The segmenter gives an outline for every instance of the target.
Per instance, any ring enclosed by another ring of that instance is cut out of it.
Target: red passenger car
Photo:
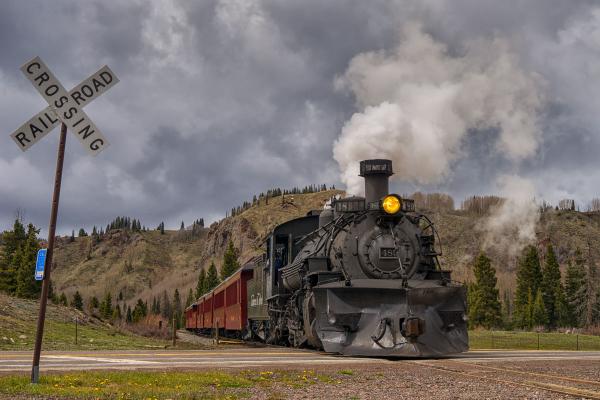
[[[248,268],[242,267],[211,291],[200,298],[186,309],[186,329],[204,333],[208,333],[217,328],[224,334],[235,336],[241,336],[242,332],[246,327],[247,321],[247,281],[252,278],[252,269]]]

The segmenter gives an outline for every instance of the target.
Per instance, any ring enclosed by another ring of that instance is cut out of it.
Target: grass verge
[[[524,332],[512,331],[497,331],[475,330],[469,332],[469,344],[471,350],[483,349],[546,350],[588,350],[586,351],[600,350],[600,336],[585,335],[579,334],[551,333]]]
[[[107,325],[99,323],[78,325],[77,344],[75,344],[75,324],[71,323],[47,320],[45,324],[43,346],[45,350],[96,350],[150,348],[163,348],[170,342],[163,340],[148,338],[121,331]],[[0,326],[0,350],[32,350],[35,339],[35,325],[16,320],[10,321],[4,321]]]
[[[43,346],[44,350],[96,350],[150,348],[164,348],[170,341],[146,337],[119,329],[73,308],[49,304],[46,315]],[[13,350],[32,350],[34,345],[39,307],[39,302],[30,300],[7,296],[0,293],[0,351]],[[78,321],[77,332],[77,344],[75,344],[75,317]]]
[[[50,374],[43,375],[38,385],[29,384],[29,376],[19,375],[0,376],[0,398],[30,397],[60,399],[219,399],[235,399],[249,397],[255,391],[269,393],[271,389],[283,386],[293,389],[300,389],[308,385],[321,384],[341,384],[345,374],[321,374],[311,370],[299,371],[253,371],[248,370],[234,373],[220,372],[183,372],[175,371],[165,372],[131,371],[110,372],[102,371],[72,373]]]

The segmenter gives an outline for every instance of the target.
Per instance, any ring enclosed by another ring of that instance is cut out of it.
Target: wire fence
[[[512,349],[541,350],[566,350],[583,351],[600,350],[600,336],[560,333],[549,333],[506,331],[469,331],[469,343],[471,349],[504,349],[508,350]]]

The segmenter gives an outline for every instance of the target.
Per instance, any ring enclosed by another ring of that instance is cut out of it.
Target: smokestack
[[[370,160],[365,160],[360,162],[360,172],[359,176],[364,177],[365,181],[365,201],[368,207],[368,203],[376,202],[389,193],[389,176],[393,175],[392,164],[392,160],[382,159],[372,159]]]

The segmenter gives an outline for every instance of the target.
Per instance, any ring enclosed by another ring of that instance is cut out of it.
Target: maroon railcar
[[[201,332],[207,333],[217,328],[222,331],[237,336],[241,336],[247,325],[247,281],[252,278],[252,269],[242,267],[211,291],[198,299],[186,309],[186,329]]]

